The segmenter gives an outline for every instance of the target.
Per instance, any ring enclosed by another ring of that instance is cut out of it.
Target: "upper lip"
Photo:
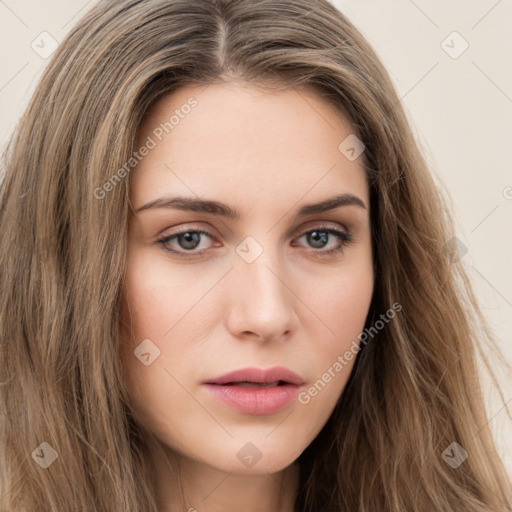
[[[299,386],[305,383],[304,381],[299,375],[284,367],[280,366],[264,369],[250,367],[237,370],[230,372],[216,378],[205,381],[204,384],[225,384],[237,382],[271,383],[281,381]]]

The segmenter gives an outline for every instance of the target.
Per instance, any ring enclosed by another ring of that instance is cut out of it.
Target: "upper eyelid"
[[[300,235],[315,229],[325,228],[323,229],[333,228],[347,233],[351,233],[351,229],[342,223],[333,221],[310,220],[300,227],[291,229],[285,236]],[[200,231],[204,232],[209,236],[215,237],[214,231],[217,229],[205,228],[195,225],[191,222],[189,227],[176,227],[176,231],[172,231],[165,235],[157,235],[161,238],[176,235],[190,231]]]
[[[325,230],[332,229],[349,234],[351,234],[351,230],[345,226],[341,225],[333,225],[326,222],[322,224],[303,227],[300,228],[291,232],[295,237],[302,236],[305,234],[315,230],[316,229],[320,230],[324,229]],[[178,229],[169,233],[159,236],[159,239],[164,239],[180,235],[189,232],[199,232],[208,236],[211,238],[218,238],[212,231],[207,228],[191,227],[188,228]]]
[[[294,239],[299,238],[312,231],[316,230],[323,230],[327,231],[331,229],[345,234],[352,239],[352,232],[344,226],[341,227],[329,225],[329,223],[325,222],[323,224],[300,228],[298,232],[294,229],[293,233],[298,233],[294,235]],[[177,237],[188,232],[197,232],[208,236],[213,240],[217,240],[217,237],[207,229],[195,227],[191,227],[187,228],[184,228],[174,232],[169,233],[160,237],[157,241],[160,242]]]

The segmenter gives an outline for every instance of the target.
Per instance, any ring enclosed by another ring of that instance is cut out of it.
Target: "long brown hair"
[[[5,174],[0,191],[0,394],[1,400],[0,479],[2,506],[13,512],[102,512],[157,512],[152,467],[146,456],[150,436],[134,420],[119,358],[119,309],[124,272],[131,175],[129,169],[119,178],[119,170],[132,156],[140,121],[154,101],[184,85],[236,79],[272,87],[311,87],[346,114],[365,145],[364,157],[370,191],[376,283],[367,325],[396,302],[402,306],[401,313],[360,350],[351,377],[328,423],[299,459],[301,483],[295,509],[302,511],[511,511],[512,489],[489,432],[477,372],[475,347],[491,339],[462,265],[447,249],[454,234],[451,218],[419,150],[388,75],[362,34],[326,0],[101,0],[73,28],[53,56],[3,158]],[[469,456],[455,469],[442,455],[448,447],[463,448]],[[55,461],[45,468],[36,462],[45,452]]]

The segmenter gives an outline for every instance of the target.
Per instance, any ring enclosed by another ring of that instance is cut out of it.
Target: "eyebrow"
[[[212,200],[188,198],[189,197],[160,197],[145,204],[137,209],[136,213],[152,209],[167,208],[219,215],[226,218],[234,220],[240,220],[241,214],[237,208],[233,208],[223,203]],[[297,211],[296,216],[299,217],[326,212],[342,206],[357,206],[364,209],[367,209],[363,201],[358,197],[352,194],[346,193],[326,199],[318,203],[307,204],[303,206]]]

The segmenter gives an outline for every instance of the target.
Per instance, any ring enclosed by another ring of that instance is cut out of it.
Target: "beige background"
[[[509,34],[512,24],[512,0],[478,0],[470,2],[463,0],[339,0],[334,2],[356,25],[370,41],[390,72],[420,142],[435,173],[451,194],[458,228],[457,238],[468,248],[461,261],[466,265],[484,311],[498,338],[507,360],[512,364],[512,199],[512,39]],[[59,42],[78,19],[96,1],[72,0],[0,0],[0,143],[3,147],[33,91],[42,70],[48,61],[45,53],[51,52],[53,41]],[[501,455],[512,475],[512,423],[494,396],[486,392],[489,415]],[[506,400],[512,411],[512,375],[496,370],[503,385]]]

